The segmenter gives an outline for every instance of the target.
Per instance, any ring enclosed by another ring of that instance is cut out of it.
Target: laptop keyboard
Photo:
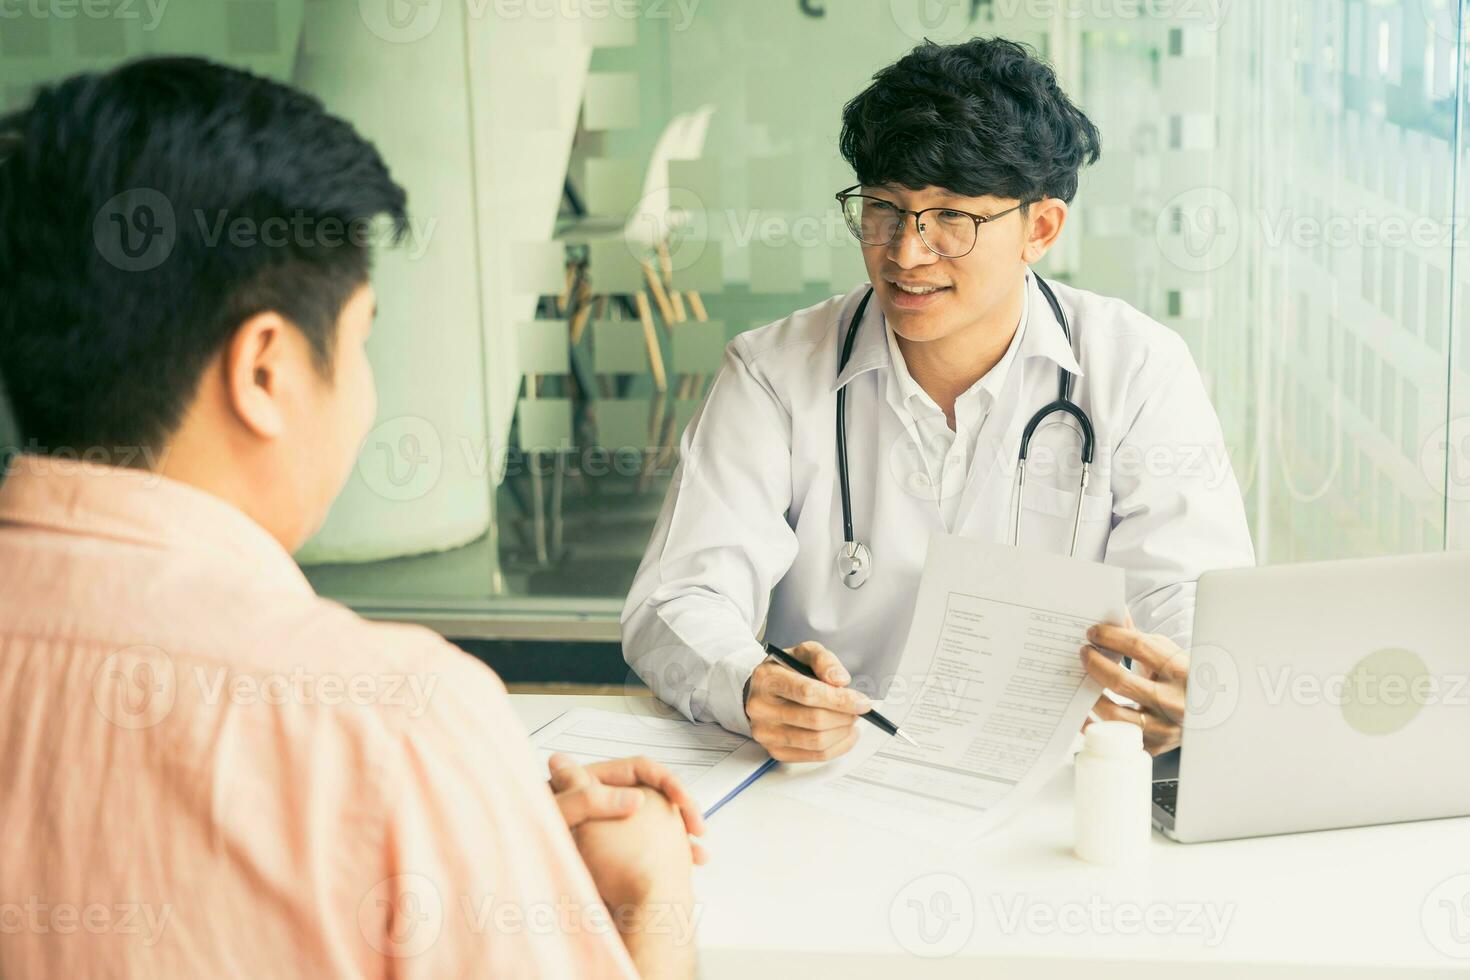
[[[1152,782],[1152,800],[1154,805],[1160,808],[1171,816],[1176,816],[1176,807],[1178,784],[1178,779],[1166,779]]]

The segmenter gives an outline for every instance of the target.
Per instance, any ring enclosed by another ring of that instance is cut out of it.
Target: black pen
[[[767,643],[766,652],[785,666],[808,678],[821,681],[809,666],[775,645]],[[875,709],[858,716],[870,722],[886,734],[898,737],[918,748],[918,743]]]

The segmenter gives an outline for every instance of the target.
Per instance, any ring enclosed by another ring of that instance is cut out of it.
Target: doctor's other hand
[[[770,658],[757,667],[748,682],[745,709],[751,723],[752,737],[764,747],[775,760],[786,762],[817,762],[839,757],[851,749],[859,737],[855,725],[858,716],[871,709],[869,698],[861,692],[847,687],[852,678],[833,653],[816,641],[807,641],[787,651],[810,667],[821,681],[806,677]]]
[[[1127,627],[1098,624],[1088,630],[1089,645],[1081,648],[1081,656],[1088,674],[1113,693],[1136,702],[1137,708],[1117,704],[1105,695],[1096,702],[1093,711],[1101,720],[1118,720],[1140,725],[1145,747],[1154,756],[1180,746],[1190,655],[1165,636],[1140,632],[1129,623]],[[1133,659],[1133,671],[1105,655],[1102,650]]]

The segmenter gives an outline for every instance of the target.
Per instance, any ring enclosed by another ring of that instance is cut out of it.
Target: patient
[[[289,556],[323,520],[375,415],[374,383],[364,348],[376,309],[369,277],[372,229],[404,230],[406,198],[371,145],[309,97],[241,72],[190,59],[150,60],[43,89],[29,109],[0,122],[0,370],[24,443],[0,490],[0,977],[587,977],[692,975],[694,955],[689,865],[703,856],[687,835],[703,830],[692,800],[664,770],[642,759],[584,768],[554,759],[551,789],[542,780],[497,676],[425,629],[369,623],[315,594]]]

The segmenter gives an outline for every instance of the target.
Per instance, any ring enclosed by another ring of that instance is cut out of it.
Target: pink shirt
[[[499,679],[486,667],[425,629],[371,623],[316,595],[284,549],[241,511],[203,491],[147,473],[21,456],[0,488],[0,977],[621,977],[635,972],[537,767]]]

